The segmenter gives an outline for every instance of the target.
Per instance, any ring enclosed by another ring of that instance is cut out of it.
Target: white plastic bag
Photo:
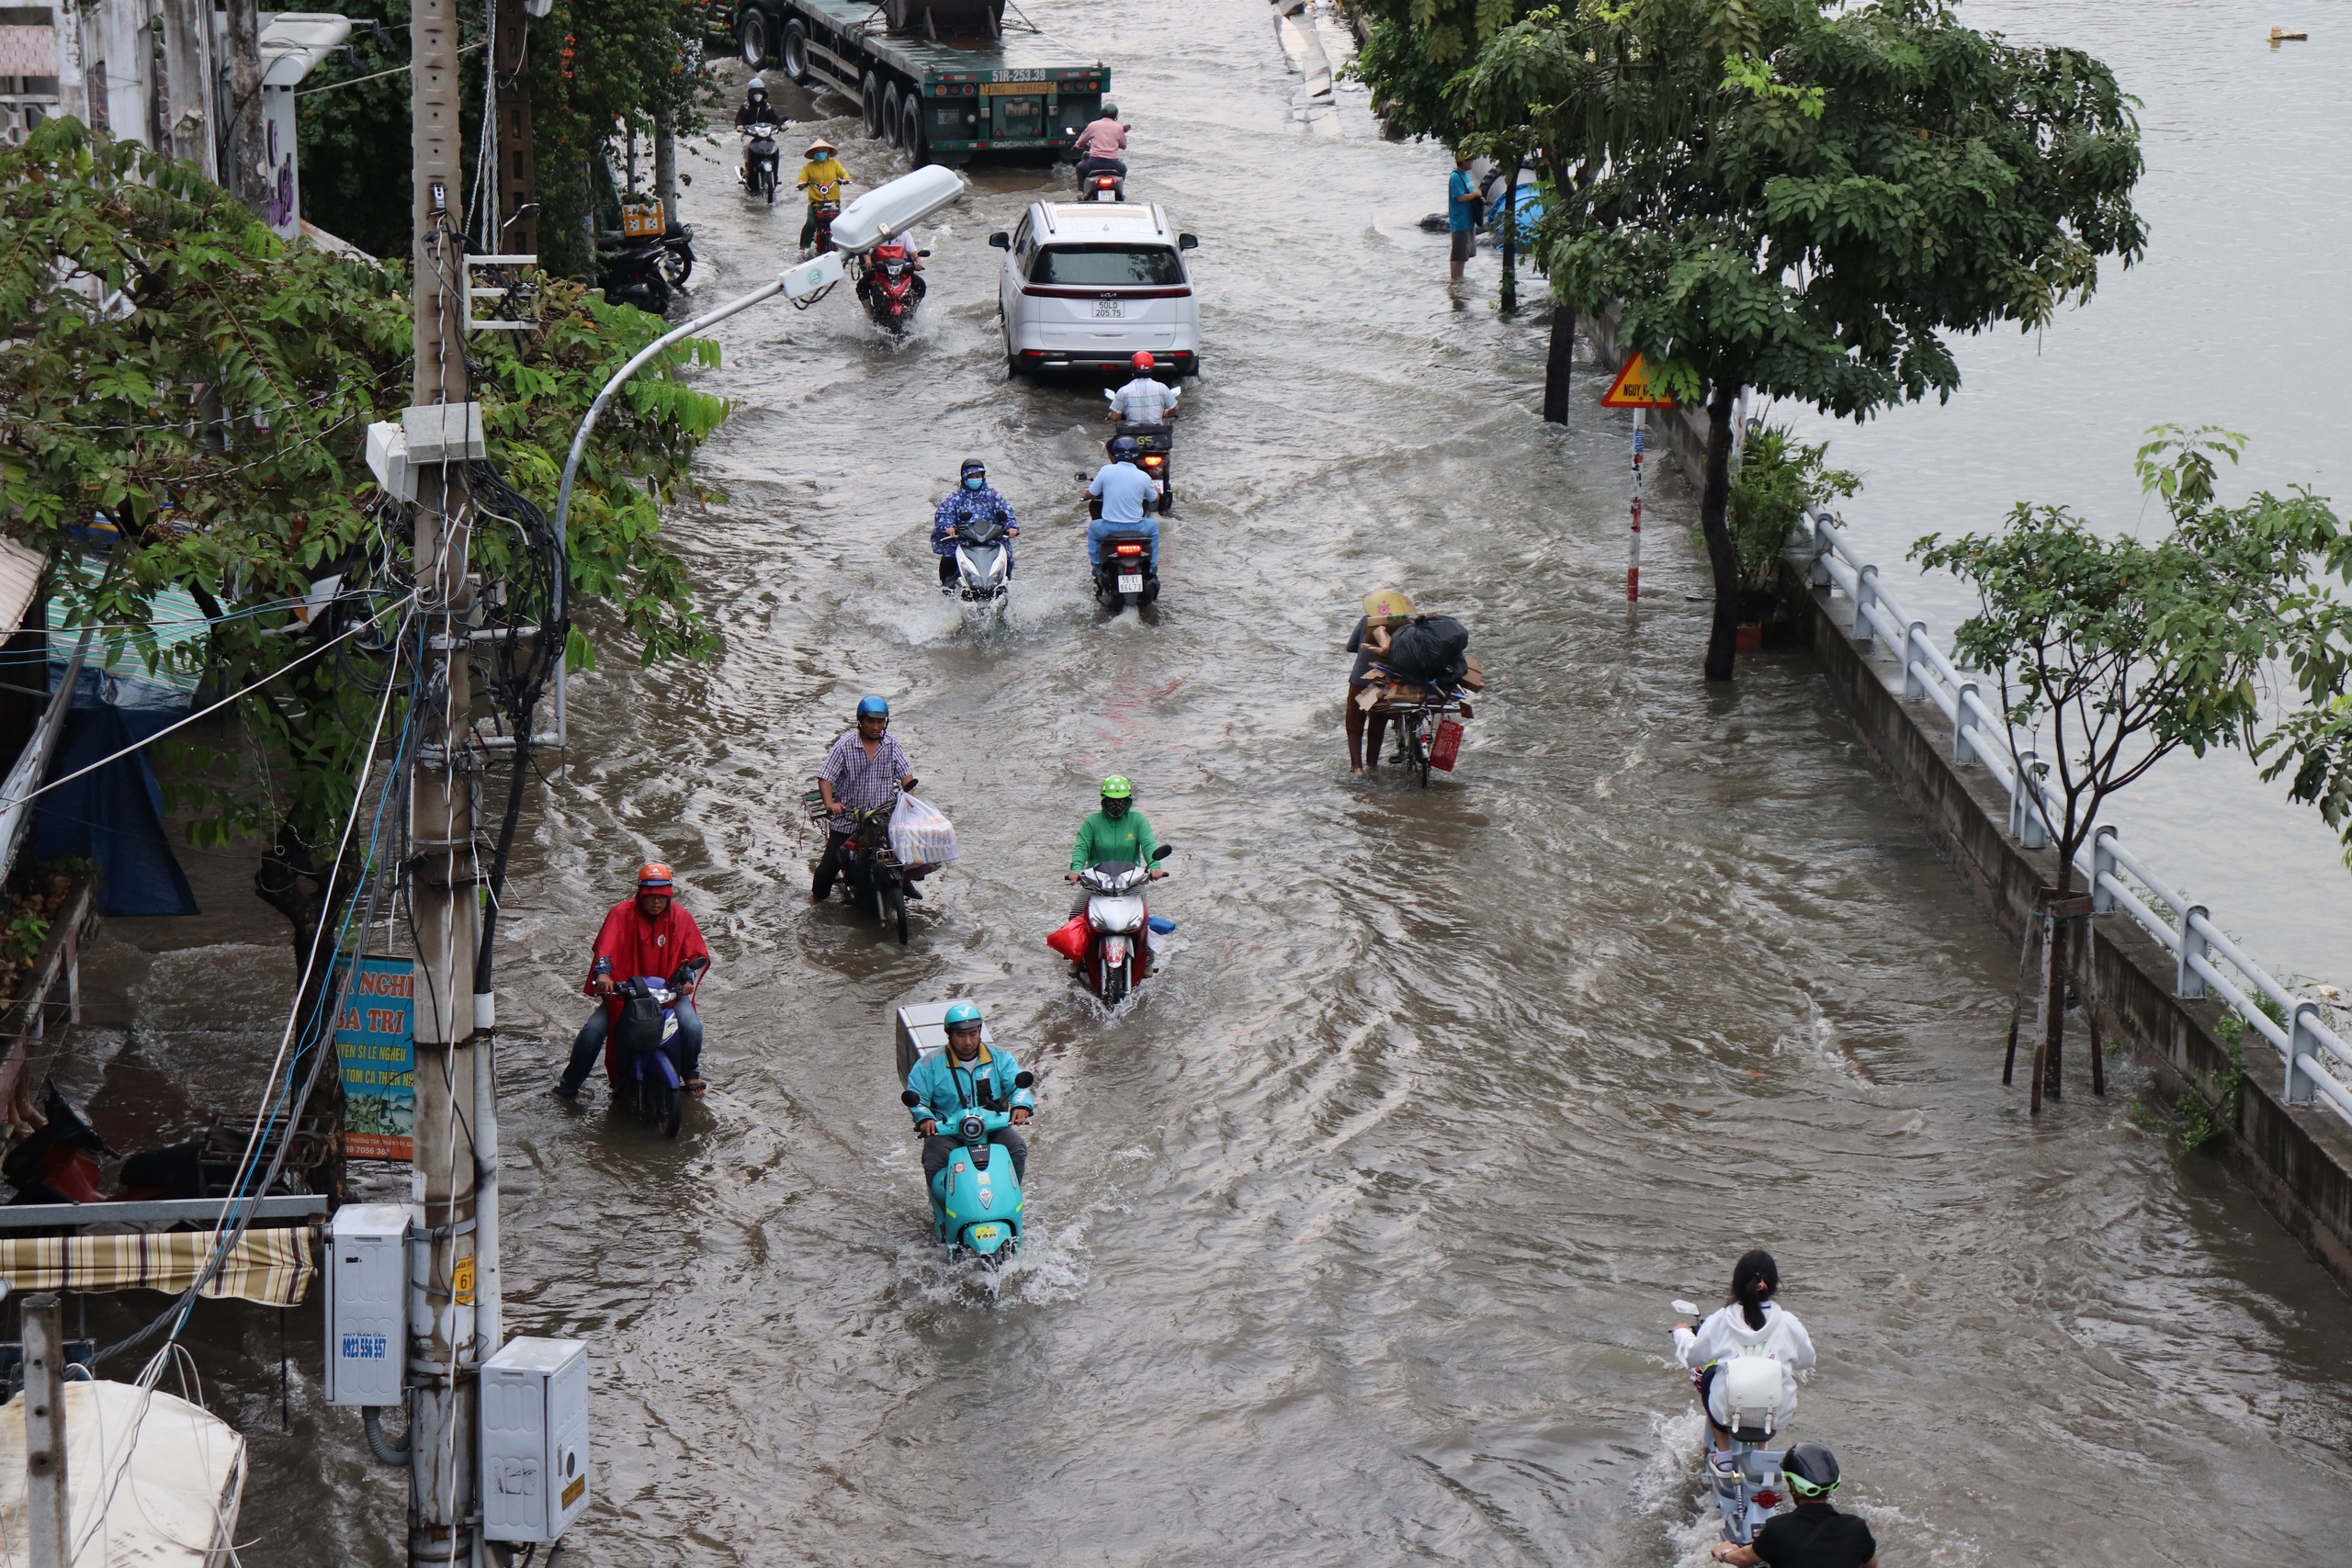
[[[959,852],[952,824],[939,810],[910,795],[901,795],[889,822],[889,838],[892,853],[902,865],[940,864],[957,860]]]

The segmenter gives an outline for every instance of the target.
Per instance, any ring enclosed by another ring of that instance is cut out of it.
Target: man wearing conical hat
[[[1377,681],[1370,668],[1387,650],[1389,632],[1417,613],[1410,598],[1400,590],[1382,588],[1364,595],[1363,614],[1348,638],[1345,650],[1357,655],[1348,683],[1344,710],[1351,773],[1363,777],[1369,765],[1377,765],[1387,726],[1386,715],[1366,712],[1355,699],[1360,689]]]

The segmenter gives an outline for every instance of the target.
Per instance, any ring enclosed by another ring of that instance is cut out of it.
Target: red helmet
[[[672,893],[673,886],[671,867],[658,863],[649,863],[642,865],[638,874],[637,888],[639,893]]]
[[[1139,351],[1132,356],[1132,366],[1137,372],[1148,372],[1153,368],[1156,363],[1153,355],[1148,351]]]

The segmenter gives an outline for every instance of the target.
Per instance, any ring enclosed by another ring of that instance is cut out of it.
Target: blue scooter
[[[621,1071],[614,1103],[628,1105],[639,1117],[661,1125],[666,1138],[679,1135],[685,1093],[675,1005],[695,970],[688,964],[668,982],[658,976],[640,976],[622,982],[614,988],[624,1003],[616,1039]]]
[[[977,1257],[985,1268],[997,1268],[1018,1249],[1022,1227],[1023,1196],[1010,1156],[998,1162],[989,1134],[1013,1125],[1010,1111],[967,1109],[942,1126],[948,1135],[961,1138],[965,1145],[929,1182],[934,1235],[951,1264],[967,1256]],[[1015,1089],[1033,1087],[1035,1076],[1025,1070],[1014,1076]],[[922,1104],[921,1096],[910,1089],[901,1092],[901,1101],[910,1109]]]

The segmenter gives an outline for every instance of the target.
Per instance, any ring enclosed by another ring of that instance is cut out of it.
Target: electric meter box
[[[410,1212],[403,1204],[344,1205],[333,1218],[327,1263],[325,1397],[329,1405],[384,1407],[402,1404],[405,1344],[405,1240]]]
[[[586,1507],[589,1500],[588,1368],[583,1342],[543,1337],[517,1337],[503,1348],[480,1367],[481,1494],[484,1537],[493,1540],[520,1543],[554,1541]]]

